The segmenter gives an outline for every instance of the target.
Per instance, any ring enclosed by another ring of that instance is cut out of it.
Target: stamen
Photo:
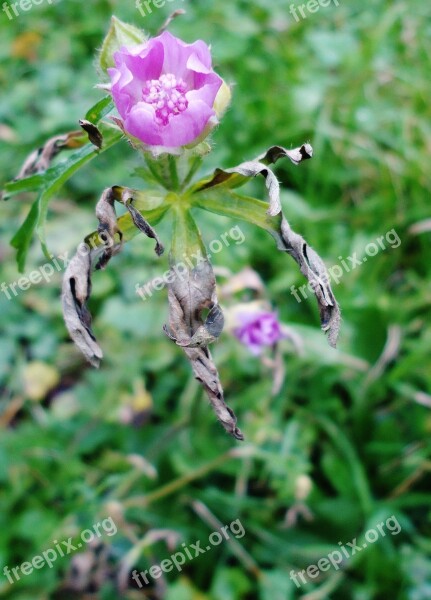
[[[168,73],[163,75],[157,80],[146,81],[142,93],[143,101],[154,106],[156,114],[156,122],[160,125],[167,125],[171,117],[179,114],[187,109],[188,103],[185,94],[187,90],[187,84],[181,79],[177,80],[174,74]]]

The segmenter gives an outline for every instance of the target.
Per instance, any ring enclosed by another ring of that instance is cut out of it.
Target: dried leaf
[[[273,146],[256,160],[228,170],[217,169],[211,179],[200,182],[193,189],[193,204],[210,211],[225,216],[243,219],[266,230],[274,237],[278,249],[289,253],[298,264],[301,271],[308,280],[315,293],[319,308],[322,329],[328,333],[328,341],[331,346],[335,347],[339,333],[340,321],[340,311],[331,288],[328,275],[323,261],[301,236],[293,231],[282,213],[275,176],[267,169],[266,164],[275,163],[279,158],[288,157],[295,165],[312,157],[313,150],[310,144],[305,144],[291,151],[279,146]],[[262,201],[237,194],[231,189],[238,187],[247,181],[248,177],[261,173],[265,176],[270,198],[270,209],[265,211],[265,205]]]
[[[211,308],[206,319],[193,334],[192,337],[188,337],[181,339],[170,332],[166,330],[166,332],[171,339],[176,342],[176,344],[182,347],[196,348],[197,347],[205,346],[217,340],[220,336],[224,326],[224,318],[222,310],[218,304],[214,304]]]
[[[171,271],[168,279],[169,285],[170,329],[164,327],[166,332],[178,345],[182,346],[191,364],[195,377],[203,386],[215,413],[225,429],[238,440],[243,440],[243,435],[236,424],[237,420],[232,410],[226,405],[218,374],[207,345],[219,337],[223,327],[224,319],[217,300],[214,273],[209,261],[203,254],[204,248],[200,246],[201,256],[197,264],[178,271],[176,262],[180,257],[172,252],[171,257]],[[183,234],[183,242],[191,244],[201,242],[199,233],[191,216],[187,215],[183,231],[178,233],[181,227],[174,228],[173,249],[177,244],[183,251],[185,247],[176,239]],[[203,319],[203,311],[210,309],[207,318]]]
[[[100,249],[92,243],[93,251],[86,243],[72,259],[65,273],[63,283],[63,309],[66,325],[73,340],[91,364],[98,366],[103,353],[97,343],[91,329],[91,316],[86,305],[91,289],[90,275],[93,261],[97,258]],[[101,255],[96,264],[96,269],[101,269],[105,267],[112,256],[120,251],[122,247],[121,243],[116,245],[114,241],[116,234],[122,241],[122,233],[118,226],[114,205],[115,200],[125,204],[136,227],[150,237],[156,239],[156,252],[161,255],[163,248],[154,230],[132,204],[136,193],[139,197],[138,192],[118,186],[104,189],[101,197],[96,206],[96,216],[99,221],[98,236],[104,243]]]
[[[274,174],[266,165],[274,163],[279,159],[283,157],[287,157],[296,165],[302,161],[311,158],[313,151],[310,144],[303,144],[302,146],[292,150],[288,150],[280,146],[273,146],[265,153],[253,161],[248,161],[229,169],[216,169],[212,178],[200,183],[194,189],[195,192],[221,185],[231,188],[237,187],[244,184],[249,178],[254,177],[260,174],[265,177],[269,198],[269,208],[267,212],[268,216],[276,216],[281,212],[280,191],[278,180]]]
[[[292,150],[288,150],[280,146],[274,146],[268,149],[267,152],[260,156],[258,160],[266,164],[274,163],[281,158],[288,157],[293,164],[297,165],[304,160],[312,158],[313,154],[313,147],[307,143],[299,147]]]
[[[86,143],[81,131],[74,131],[67,134],[52,137],[41,147],[30,154],[25,161],[14,181],[19,180],[34,174],[46,171],[50,166],[52,160],[60,153],[62,149],[70,149],[80,147]]]
[[[34,151],[28,156],[15,180],[24,179],[30,175],[46,171],[50,166],[53,159],[64,149],[76,149],[86,145],[88,140],[100,150],[102,146],[103,137],[98,127],[93,123],[87,119],[81,119],[79,123],[88,136],[88,138],[79,130],[52,137],[41,147]],[[110,103],[105,107],[107,103],[106,97],[95,106],[100,108],[100,112],[93,107],[89,112],[95,120],[99,121],[105,112],[110,108]]]
[[[281,212],[280,191],[278,180],[274,174],[264,163],[256,161],[249,161],[231,169],[226,170],[227,173],[237,173],[248,178],[256,176],[260,174],[264,176],[266,180],[266,186],[268,191],[270,207],[266,213],[270,216],[275,216]]]
[[[122,240],[122,233],[118,227],[116,214],[114,204],[117,201],[125,205],[136,227],[150,238],[155,239],[156,243],[155,252],[159,256],[164,252],[164,248],[159,239],[155,231],[133,205],[135,194],[134,190],[118,186],[105,189],[99,201],[96,206],[96,216],[99,221],[98,233],[105,241],[105,249],[95,269],[101,269],[105,268],[111,258],[121,250],[121,245],[114,245],[114,239],[117,233]]]
[[[203,347],[198,349],[185,349],[186,354],[190,362],[196,378],[203,385],[205,389],[211,404],[219,420],[227,432],[237,439],[241,441],[245,438],[240,429],[236,426],[237,420],[235,415],[232,410],[225,402],[221,385],[219,380],[219,376],[208,348]]]
[[[105,241],[104,250],[96,266],[96,269],[104,269],[112,257],[120,252],[122,247],[122,233],[119,229],[117,223],[117,218],[114,206],[114,197],[112,188],[106,188],[103,192],[101,197],[96,206],[95,212],[96,216],[99,221],[98,232],[100,237]],[[114,244],[114,240],[117,233],[120,239],[120,244]]]
[[[70,262],[64,275],[62,293],[63,314],[66,326],[72,339],[84,355],[87,360],[94,366],[98,367],[103,354],[96,340],[91,328],[91,316],[86,304],[90,295],[91,289],[91,263],[92,253],[86,253],[81,251],[76,253]]]
[[[136,227],[148,237],[156,240],[156,244],[155,251],[158,256],[162,255],[164,252],[164,248],[157,234],[150,224],[146,221],[138,210],[133,206],[134,196],[133,191],[127,188],[123,192],[121,197],[123,203],[126,207]]]
[[[328,333],[328,341],[331,346],[335,347],[338,338],[341,318],[340,311],[329,282],[329,277],[322,259],[318,255],[307,243],[301,236],[293,231],[283,214],[281,224],[281,236],[285,251],[289,253],[298,264],[302,273],[310,283],[316,297],[318,304],[322,330]]]
[[[79,123],[82,128],[88,135],[90,142],[98,148],[101,149],[103,140],[103,136],[97,126],[85,119],[80,119]]]

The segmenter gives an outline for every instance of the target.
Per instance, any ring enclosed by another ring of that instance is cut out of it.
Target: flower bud
[[[144,31],[132,25],[123,22],[113,16],[111,20],[111,25],[109,30],[102,45],[99,57],[99,65],[103,72],[106,73],[108,68],[115,66],[114,57],[113,59],[114,53],[124,46],[132,46],[146,42],[148,38],[145,34]]]
[[[223,116],[227,109],[231,101],[232,95],[231,89],[229,85],[224,81],[223,81],[222,85],[219,90],[214,103],[214,108],[216,115],[219,120]]]

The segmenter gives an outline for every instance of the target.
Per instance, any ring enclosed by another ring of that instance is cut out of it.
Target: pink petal
[[[163,44],[155,38],[142,45],[132,48],[123,48],[114,54],[114,59],[118,68],[123,64],[133,73],[134,78],[138,78],[142,83],[150,79],[158,79],[162,71],[164,56],[164,51]]]
[[[186,145],[194,141],[204,130],[210,118],[215,114],[213,109],[201,100],[197,99],[190,102],[188,108],[180,114],[172,117],[167,125],[163,129],[161,133],[162,137],[162,141],[161,145],[168,147],[177,147]]]
[[[126,131],[140,140],[149,145],[163,145],[163,141],[160,133],[160,129],[155,120],[155,113],[153,108],[144,102],[140,102],[132,108],[124,123]]]
[[[203,101],[212,108],[214,104],[215,99],[219,90],[222,85],[223,81],[217,74],[213,73],[205,76],[205,81],[202,86],[195,86],[199,89],[193,89],[186,93],[186,97],[189,103],[198,100]],[[201,77],[199,74],[197,77]]]

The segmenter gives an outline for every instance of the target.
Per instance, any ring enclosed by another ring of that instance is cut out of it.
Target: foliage
[[[297,169],[279,162],[283,210],[290,223],[317,249],[330,267],[356,254],[368,262],[344,272],[334,291],[344,312],[338,351],[330,349],[317,327],[319,318],[311,296],[298,303],[288,290],[306,283],[294,264],[276,252],[268,234],[241,223],[248,243],[227,248],[213,258],[214,265],[236,273],[248,264],[261,274],[281,318],[302,338],[302,354],[296,354],[287,339],[282,345],[288,375],[279,394],[271,397],[271,371],[226,334],[214,348],[227,399],[239,418],[246,441],[237,446],[215,421],[178,348],[160,333],[167,319],[165,290],[142,302],[134,288],[167,270],[167,259],[154,256],[151,242],[135,237],[105,271],[96,274],[91,305],[100,345],[107,349],[101,370],[88,369],[69,342],[61,316],[59,293],[62,275],[55,269],[49,281],[0,297],[1,481],[0,565],[16,566],[52,546],[53,540],[68,539],[110,514],[118,525],[118,534],[102,539],[110,554],[98,584],[86,587],[90,598],[118,599],[113,582],[132,556],[140,572],[174,552],[164,539],[142,546],[146,533],[160,529],[177,531],[182,544],[206,539],[215,528],[211,514],[225,525],[239,517],[247,533],[236,545],[223,544],[166,576],[166,592],[153,588],[148,597],[230,599],[328,598],[421,600],[430,597],[429,433],[431,429],[429,299],[429,148],[430,95],[427,8],[420,0],[330,5],[296,23],[284,1],[243,0],[170,3],[142,19],[132,3],[97,0],[85,11],[81,2],[71,0],[54,4],[42,3],[9,22],[2,12],[0,128],[2,184],[15,176],[29,152],[50,137],[70,130],[103,95],[92,87],[97,79],[92,58],[106,31],[111,14],[155,32],[171,10],[182,7],[188,12],[169,26],[174,33],[192,42],[198,35],[212,44],[220,75],[235,83],[232,105],[213,137],[216,146],[205,167],[232,166],[262,153],[271,142],[295,146],[309,140],[314,149],[314,159]],[[112,185],[138,186],[134,171],[142,166],[125,144],[118,144],[69,178],[62,190],[53,194],[44,234],[53,255],[73,253],[84,233],[95,228],[94,207],[102,189]],[[400,535],[381,538],[371,547],[298,590],[289,577],[290,569],[301,570],[394,514],[402,526]],[[74,559],[71,555],[10,585],[1,575],[1,597],[13,599],[86,597],[63,587]],[[20,279],[10,238],[25,220],[35,197],[27,192],[3,202],[0,230],[1,278],[7,285]],[[207,243],[237,223],[236,217],[223,218],[193,209]],[[373,258],[364,249],[394,228],[402,244],[386,244]],[[47,263],[37,243],[29,245],[25,276]],[[256,179],[244,188],[246,194],[264,197],[264,182]],[[167,240],[170,228],[161,223],[159,236]],[[124,598],[145,597],[135,590],[122,593]]]

